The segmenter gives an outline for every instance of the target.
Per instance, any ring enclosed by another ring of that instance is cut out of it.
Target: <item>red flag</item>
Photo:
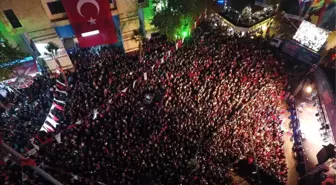
[[[30,159],[21,159],[21,166],[36,166],[36,162],[34,160]]]
[[[71,129],[76,127],[78,125],[75,124],[71,124],[73,125],[69,125],[67,128],[67,129]]]
[[[55,107],[56,108],[61,111],[65,110],[63,109],[65,108],[55,103],[53,103]]]
[[[176,43],[176,50],[177,50],[182,47],[182,40],[178,40]]]
[[[112,18],[109,2],[108,0],[62,0],[62,3],[66,11],[79,43],[82,48],[88,47],[105,44],[112,44],[117,42],[117,36],[115,27]],[[84,36],[83,33],[93,32],[94,30],[96,34],[89,36]]]
[[[249,157],[248,160],[248,164],[252,164],[254,160],[252,157]]]

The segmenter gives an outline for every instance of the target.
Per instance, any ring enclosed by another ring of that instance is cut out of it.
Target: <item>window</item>
[[[6,17],[12,26],[13,28],[17,28],[22,27],[22,26],[18,19],[14,13],[12,9],[8,9],[10,10],[5,10],[3,11]]]
[[[113,0],[109,0],[109,4],[113,4],[114,3]]]
[[[52,2],[48,2],[47,4],[49,9],[51,13],[51,14],[55,14],[64,13],[65,11],[65,10],[61,2],[62,1],[56,1]]]

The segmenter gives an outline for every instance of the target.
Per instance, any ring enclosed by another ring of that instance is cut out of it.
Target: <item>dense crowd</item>
[[[1,113],[0,124],[0,137],[4,143],[8,144],[11,147],[18,152],[24,154],[29,151],[31,146],[30,139],[35,137],[35,135],[39,130],[45,119],[49,111],[54,95],[52,91],[55,80],[49,77],[49,75],[37,75],[34,79],[33,83],[30,87],[13,91],[9,91],[7,95],[12,98],[6,99],[7,103],[7,110]],[[16,182],[21,179],[21,171],[25,171],[15,160],[6,153],[0,153],[0,184],[8,184],[11,182]]]
[[[176,51],[174,44],[169,42],[162,36],[144,41],[141,54],[128,56],[110,47],[103,47],[96,51],[82,49],[71,56],[76,71],[68,75],[69,86],[67,104],[63,118],[65,127],[75,124],[68,129],[61,129],[61,143],[56,141],[40,146],[40,151],[32,157],[44,169],[65,184],[116,184],[120,185],[143,184],[200,184],[204,185],[233,184],[229,172],[235,161],[247,159],[282,182],[286,182],[287,170],[283,149],[282,132],[280,128],[281,93],[286,83],[281,64],[267,48],[266,42],[260,38],[252,38],[248,35],[228,34],[228,28],[211,17],[194,30],[192,36],[185,40],[184,47]],[[161,59],[169,51],[169,55],[163,63]],[[30,184],[35,181],[30,179]]]
[[[11,92],[14,98],[11,100],[10,105],[6,111],[2,113],[0,120],[1,122],[1,126],[0,130],[4,137],[4,142],[9,143],[17,152],[24,153],[30,138],[33,138],[36,133],[40,128],[46,117],[49,111],[53,97],[52,87],[55,81],[48,76],[50,75],[37,75],[34,80],[34,83],[30,87]]]

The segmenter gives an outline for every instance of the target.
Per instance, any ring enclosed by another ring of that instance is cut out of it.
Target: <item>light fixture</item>
[[[267,30],[267,26],[266,25],[262,25],[262,31],[266,31]]]
[[[307,86],[306,91],[307,93],[311,93],[312,91],[312,87],[311,86]]]
[[[93,31],[87,32],[80,34],[83,36],[81,37],[86,37],[99,34],[99,30],[95,30]]]

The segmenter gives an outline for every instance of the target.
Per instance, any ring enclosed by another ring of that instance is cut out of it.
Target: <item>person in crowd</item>
[[[287,169],[283,148],[280,114],[282,109],[281,94],[286,85],[287,81],[282,65],[268,49],[264,40],[258,37],[252,38],[247,34],[243,35],[229,32],[229,28],[210,15],[193,32],[191,37],[186,39],[183,48],[174,51],[175,45],[162,36],[144,41],[141,52],[127,55],[109,47],[103,47],[96,51],[80,50],[71,56],[76,71],[67,75],[69,84],[66,104],[64,113],[58,115],[63,121],[63,126],[60,126],[61,142],[54,141],[40,145],[40,150],[29,158],[35,159],[38,165],[64,184],[103,184],[130,185],[155,184],[159,185],[172,184],[197,184],[204,185],[233,184],[229,171],[237,160],[247,160],[272,176],[276,177],[280,183],[285,183],[287,178]],[[16,144],[16,140],[8,141]]]

